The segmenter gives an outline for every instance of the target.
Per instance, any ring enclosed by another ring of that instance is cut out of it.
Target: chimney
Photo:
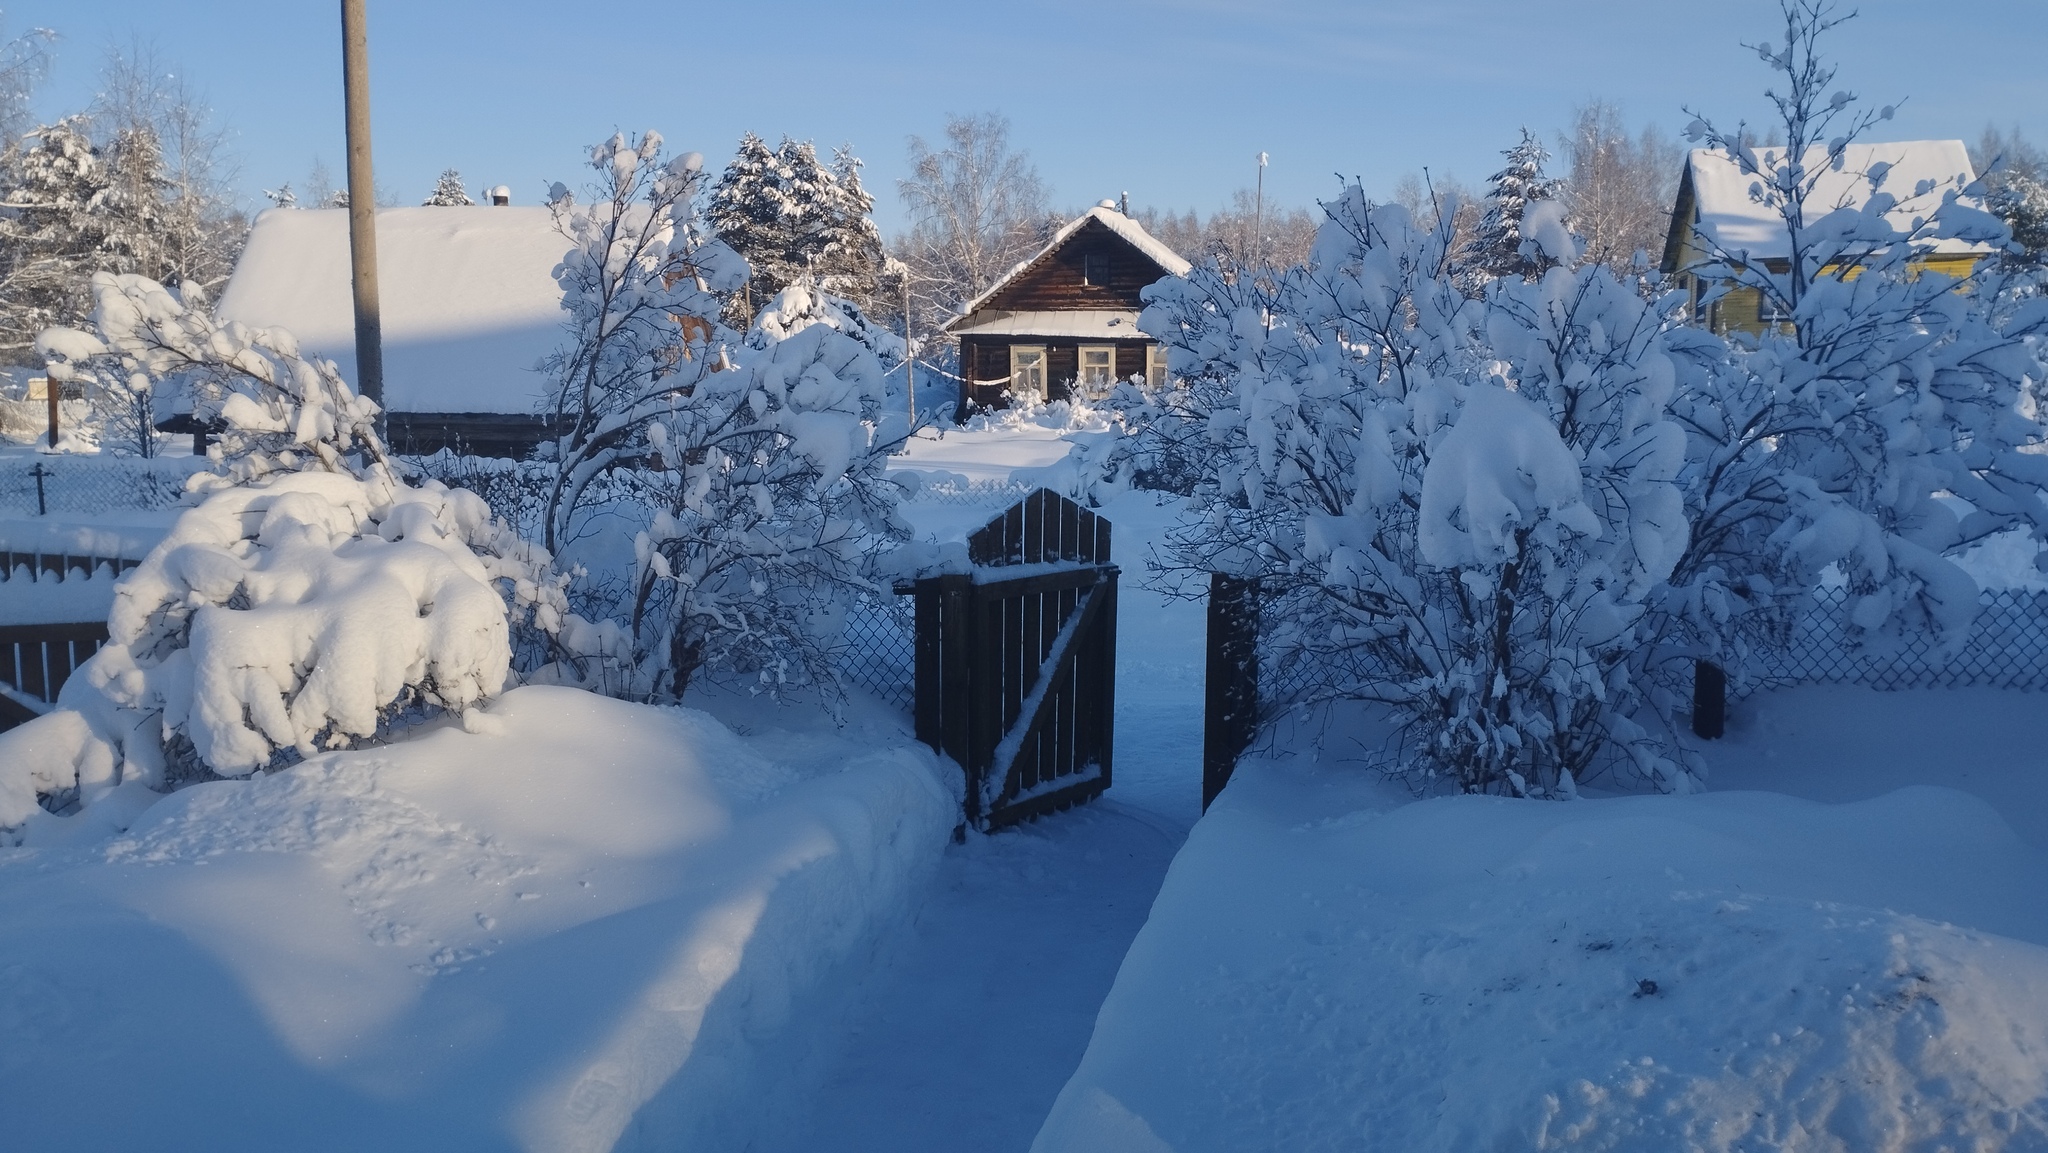
[[[1120,206],[1119,210],[1121,214],[1127,217],[1129,216],[1129,201],[1128,192],[1124,191],[1120,197]]]
[[[509,186],[499,184],[488,192],[490,206],[509,206],[511,193]]]

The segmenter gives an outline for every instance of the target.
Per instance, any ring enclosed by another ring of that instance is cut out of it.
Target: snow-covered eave
[[[1053,339],[1113,340],[1149,340],[1154,339],[1138,327],[1139,314],[1132,310],[1017,311],[983,309],[956,319],[947,329],[953,336],[979,336],[1034,337]]]
[[[1114,209],[1097,206],[1066,224],[1039,251],[1019,263],[1001,277],[988,289],[964,306],[961,315],[941,327],[944,332],[955,333],[954,325],[972,316],[1012,282],[1059,249],[1091,220],[1096,220],[1137,249],[1170,276],[1185,276],[1193,265],[1152,236],[1134,221]]]

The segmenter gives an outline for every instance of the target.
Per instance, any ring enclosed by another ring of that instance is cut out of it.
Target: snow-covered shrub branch
[[[569,663],[571,678],[633,696],[674,699],[705,667],[758,674],[765,686],[834,680],[828,646],[846,598],[870,587],[876,549],[906,532],[894,512],[898,489],[882,475],[887,450],[908,432],[886,413],[884,372],[876,353],[886,341],[857,310],[806,285],[792,285],[765,305],[744,337],[722,326],[723,298],[746,280],[746,265],[701,228],[691,205],[700,178],[695,154],[663,163],[659,137],[650,132],[634,145],[617,136],[593,153],[598,185],[590,205],[557,195],[557,222],[575,246],[557,270],[572,316],[569,341],[552,362],[559,374],[558,413],[570,430],[553,448],[558,471],[547,520],[551,543],[587,545],[596,570],[604,533],[635,532],[627,596],[614,629],[577,630],[568,647],[588,651]],[[610,477],[609,500],[592,499],[599,476]]]
[[[53,808],[88,802],[126,781],[157,789],[209,774],[233,776],[373,736],[396,714],[418,706],[465,712],[506,686],[514,623],[555,633],[565,623],[564,581],[553,574],[549,556],[494,518],[480,497],[430,481],[409,486],[387,464],[372,423],[375,407],[355,396],[330,363],[301,356],[289,332],[218,325],[195,299],[133,276],[101,275],[91,329],[46,331],[38,340],[62,380],[90,373],[141,377],[137,390],[156,388],[168,376],[195,388],[195,407],[221,431],[213,455],[218,472],[194,477],[187,508],[162,543],[117,588],[107,644],[66,682],[57,711],[0,738],[0,827],[18,825],[39,802]]]
[[[1267,292],[1197,275],[1155,289],[1143,326],[1167,337],[1174,373],[1203,391],[1210,467],[1196,493],[1201,512],[1176,531],[1170,564],[1261,579],[1272,607],[1266,657],[1323,664],[1328,693],[1382,702],[1407,725],[1409,769],[1473,791],[1565,794],[1615,746],[1664,787],[1683,788],[1690,778],[1630,716],[1637,697],[1629,665],[1646,602],[1686,542],[1678,478],[1685,438],[1664,412],[1673,390],[1663,314],[1601,268],[1553,269],[1539,281],[1501,280],[1477,301],[1458,291],[1449,262],[1450,229],[1422,232],[1402,208],[1372,206],[1355,185],[1329,206],[1311,267],[1287,273]],[[1576,253],[1536,252],[1554,264]]]
[[[313,468],[342,473],[353,471],[352,455],[381,468],[384,451],[375,431],[376,405],[354,393],[328,360],[303,355],[291,333],[279,328],[256,329],[214,320],[196,286],[174,290],[136,274],[95,273],[91,280],[94,305],[86,328],[47,328],[35,341],[53,382],[77,382],[135,397],[142,406],[170,378],[188,391],[195,421],[218,430],[213,460],[232,483],[247,483],[276,472]]]
[[[1752,181],[1750,197],[1783,225],[1789,257],[1777,262],[1730,249],[1709,229],[1696,234],[1712,261],[1694,272],[1713,285],[1707,303],[1738,288],[1752,289],[1790,321],[1742,344],[1719,370],[1694,374],[1675,407],[1692,438],[1693,544],[1679,564],[1667,606],[1697,643],[1738,667],[1749,624],[1781,623],[1829,566],[1849,582],[1851,631],[1868,643],[1886,644],[1907,633],[1928,631],[1947,644],[1963,644],[1978,606],[1977,588],[1947,556],[1993,533],[2021,526],[2048,537],[2048,459],[2038,454],[2043,428],[2020,411],[2027,380],[2042,373],[2034,351],[2048,325],[2048,308],[1988,270],[1959,280],[1923,266],[1926,251],[1944,240],[1962,251],[1996,252],[2010,239],[2004,223],[1977,205],[1978,187],[1892,189],[1889,163],[1878,159],[1854,175],[1867,190],[1853,203],[1832,202],[1820,192],[1825,175],[1844,171],[1857,141],[1893,111],[1860,109],[1854,94],[1833,88],[1836,71],[1820,50],[1824,35],[1850,17],[1825,0],[1783,0],[1784,40],[1752,46],[1781,79],[1770,93],[1786,145],[1755,146],[1741,126],[1730,133],[1697,115],[1688,134],[1723,152]],[[1951,496],[1968,504],[1960,517],[1945,501]]]

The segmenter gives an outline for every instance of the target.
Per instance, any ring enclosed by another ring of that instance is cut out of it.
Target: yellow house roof
[[[1907,231],[1941,204],[1945,191],[1966,189],[1977,178],[1966,149],[1959,139],[1849,144],[1838,167],[1830,167],[1826,148],[1810,148],[1803,162],[1820,173],[1806,205],[1810,221],[1836,209],[1862,207],[1878,189],[1898,199],[1886,218],[1896,227]],[[1777,211],[1759,202],[1757,177],[1743,173],[1735,159],[1720,150],[1698,149],[1688,152],[1663,260],[1664,270],[1673,273],[1705,259],[1711,245],[1751,262],[1788,258],[1791,253],[1786,229]],[[1942,238],[1916,245],[1917,250],[1933,253],[1976,254],[1993,251],[1987,244]],[[1757,152],[1767,166],[1784,162],[1783,149],[1759,148]],[[1980,198],[1964,195],[1963,202],[1982,210]],[[1873,188],[1873,178],[1882,174],[1882,184]]]

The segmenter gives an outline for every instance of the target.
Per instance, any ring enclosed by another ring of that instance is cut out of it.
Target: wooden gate
[[[0,731],[22,724],[47,711],[55,702],[62,687],[73,672],[109,638],[105,622],[0,626]]]
[[[917,738],[955,759],[966,772],[964,825],[992,830],[1093,799],[1110,786],[1112,767],[1117,568],[1110,561],[1111,523],[1061,496],[1040,488],[968,537],[969,573],[923,578],[897,590],[916,594],[915,719]]]

